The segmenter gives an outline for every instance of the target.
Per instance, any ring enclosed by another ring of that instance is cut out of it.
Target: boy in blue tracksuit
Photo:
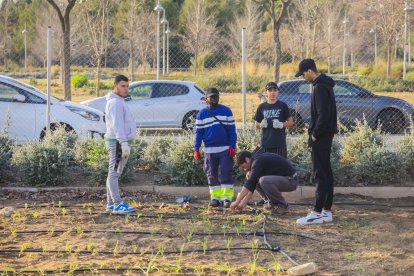
[[[212,207],[218,207],[222,204],[224,208],[229,208],[234,195],[232,175],[233,163],[237,138],[234,118],[231,110],[226,106],[219,104],[219,91],[215,88],[209,88],[206,93],[206,100],[209,106],[199,111],[196,121],[196,131],[194,147],[194,160],[200,160],[200,148],[203,141],[204,143],[204,171],[208,179],[211,200],[209,205]],[[219,166],[220,168],[220,175],[221,181],[219,181]]]

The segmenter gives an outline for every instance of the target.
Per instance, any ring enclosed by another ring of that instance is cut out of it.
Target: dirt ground
[[[253,206],[241,212],[233,212],[220,209],[207,209],[207,201],[197,200],[187,205],[176,204],[174,198],[157,194],[129,194],[128,199],[139,211],[129,215],[112,215],[105,212],[105,195],[101,193],[89,193],[72,191],[64,194],[55,192],[29,193],[3,193],[0,197],[0,207],[13,206],[15,210],[11,217],[0,217],[0,269],[4,275],[11,275],[15,272],[34,271],[26,274],[46,274],[53,275],[66,273],[112,275],[126,274],[130,275],[143,274],[159,275],[174,274],[197,275],[264,275],[285,274],[285,270],[294,265],[282,254],[267,249],[262,236],[263,223],[255,223],[263,218],[260,206]],[[334,208],[334,221],[323,225],[299,226],[294,222],[310,210],[312,200],[292,203],[289,214],[281,216],[267,216],[265,228],[267,241],[274,247],[278,246],[298,263],[315,262],[319,268],[318,275],[414,275],[414,199],[383,200],[354,196],[336,196]],[[121,270],[112,271],[106,268]]]

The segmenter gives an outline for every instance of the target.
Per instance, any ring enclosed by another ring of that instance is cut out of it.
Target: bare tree
[[[228,46],[234,59],[241,59],[242,49],[241,29],[246,27],[246,32],[247,40],[246,38],[247,56],[249,58],[254,57],[257,53],[256,49],[258,48],[260,40],[259,41],[260,27],[260,19],[259,6],[251,1],[247,1],[246,6],[244,12],[241,16],[237,16],[233,23],[229,27],[229,39],[226,40]]]
[[[398,33],[400,33],[401,27],[403,23],[404,15],[403,9],[404,7],[404,0],[383,1],[385,0],[373,0],[370,7],[372,14],[373,21],[377,23],[377,27],[379,30],[386,45],[387,53],[387,76],[390,77],[391,75],[391,65],[393,53],[392,49]]]
[[[152,26],[156,26],[156,20],[157,20],[156,16],[153,12],[149,12],[142,10],[139,17],[137,21],[137,35],[134,42],[138,51],[141,62],[143,69],[143,74],[145,74],[145,67],[148,62],[149,64],[149,59],[155,60],[156,52],[156,47],[152,46],[156,44],[156,29]]]
[[[70,74],[70,64],[71,50],[70,37],[71,31],[70,18],[70,14],[75,5],[76,0],[67,0],[67,5],[61,10],[56,0],[46,0],[56,11],[59,18],[61,29],[62,34],[61,43],[61,70],[63,77],[63,83],[65,96],[64,99],[67,100],[71,100]]]
[[[214,49],[215,45],[214,38],[215,40],[216,32],[215,13],[208,13],[206,8],[204,4],[204,0],[195,0],[191,2],[189,10],[187,15],[185,19],[185,25],[183,38],[186,48],[190,53],[194,55],[194,75],[196,78],[198,71],[198,63],[200,55],[206,54],[210,51]]]
[[[99,97],[100,85],[100,76],[102,64],[109,38],[109,35],[106,29],[107,25],[110,24],[109,17],[109,13],[113,6],[113,0],[89,0],[91,1],[85,2],[82,10],[83,14],[83,22],[87,32],[87,41],[89,46],[92,50],[95,59],[96,71],[96,87],[95,91],[97,97]]]
[[[291,3],[291,0],[252,0],[261,5],[262,5],[271,18],[273,26],[273,36],[275,45],[275,49],[276,55],[275,53],[274,72],[274,80],[278,83],[280,76],[280,69],[282,54],[282,50],[280,38],[280,28],[284,19],[286,18],[288,5]]]
[[[18,1],[15,0],[0,0],[0,9],[2,12],[1,14],[3,18],[2,17],[3,27],[3,33],[1,39],[2,39],[1,48],[3,55],[3,61],[4,69],[7,70],[8,68],[7,57],[10,52],[10,46],[8,42],[9,42],[10,38],[9,30],[10,26],[10,22],[9,22],[11,15],[11,5],[12,5]]]

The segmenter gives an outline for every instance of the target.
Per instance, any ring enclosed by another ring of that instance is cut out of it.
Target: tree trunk
[[[101,63],[101,59],[103,58],[99,57],[97,61],[96,80],[96,90],[95,88],[96,93],[96,97],[99,97],[100,95],[100,77]]]
[[[4,69],[6,72],[8,68],[7,59],[7,48],[8,30],[7,32],[8,26],[8,13],[7,2],[6,4],[5,10],[4,27],[4,35],[3,52],[3,59]]]
[[[69,23],[68,21],[65,25],[67,25],[66,30],[63,34],[62,46],[63,48],[62,62],[61,66],[63,67],[63,77],[64,95],[65,93],[64,99],[70,101],[71,101],[71,97],[70,76],[70,30]],[[69,21],[69,17],[68,20]]]
[[[391,75],[391,64],[392,48],[392,43],[390,42],[388,42],[387,49],[387,77],[390,77]]]
[[[282,53],[281,48],[281,44],[279,35],[279,31],[280,25],[278,22],[274,22],[274,35],[275,49],[275,53],[274,72],[274,80],[275,82],[279,82],[280,74],[280,68]]]

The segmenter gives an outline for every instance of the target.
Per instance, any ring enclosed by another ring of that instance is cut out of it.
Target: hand
[[[199,150],[195,150],[193,156],[194,156],[194,160],[199,160],[201,155]]]
[[[266,118],[264,118],[260,123],[260,128],[267,128],[268,127],[268,123]]]
[[[123,142],[122,144],[121,142],[122,156],[121,154],[122,158],[126,158],[125,159],[129,157],[130,153],[130,147],[128,143],[129,142]]]
[[[234,157],[236,154],[236,153],[235,149],[230,147],[228,150],[230,157]]]
[[[312,135],[311,134],[311,138],[314,143],[316,140],[316,138]]]
[[[273,122],[273,128],[278,129],[282,129],[284,126],[282,121],[281,123],[278,119],[274,119]]]
[[[232,210],[234,210],[238,209],[238,203],[235,201],[231,203],[230,208]]]

